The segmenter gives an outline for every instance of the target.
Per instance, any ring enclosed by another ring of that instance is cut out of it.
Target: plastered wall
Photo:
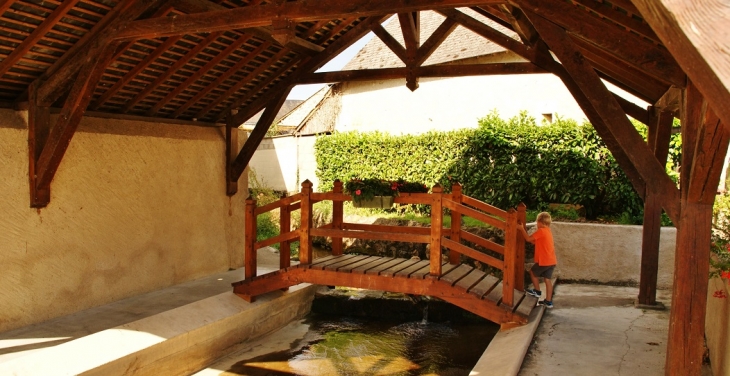
[[[640,278],[642,230],[642,226],[610,225],[599,225],[579,223],[553,222],[551,226],[558,260],[558,277],[562,279],[594,281],[605,283],[638,283]],[[672,289],[676,238],[676,227],[662,227],[660,234],[659,265],[657,287],[661,289]]]
[[[316,192],[318,185],[318,180],[316,176],[316,159],[314,155],[314,144],[316,140],[316,136],[305,136],[301,137],[289,136],[264,139],[254,154],[249,165],[255,173],[258,181],[264,186],[278,191],[299,192],[303,181],[309,179],[313,184]]]
[[[225,145],[221,129],[90,118],[85,118],[74,136],[51,185],[51,203],[44,209],[29,208],[27,132],[25,112],[0,110],[0,276],[0,331],[12,329],[211,274],[243,266],[244,193],[228,198],[225,193]],[[245,192],[247,181],[243,176],[238,187]],[[243,133],[238,140],[243,143],[246,137]]]

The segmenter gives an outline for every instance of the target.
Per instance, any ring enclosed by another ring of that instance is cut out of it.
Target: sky
[[[357,53],[374,35],[372,32],[363,37],[318,70],[318,72],[337,71],[341,70]],[[324,84],[313,84],[311,85],[299,85],[293,88],[287,99],[297,99],[304,100],[308,98],[324,86]]]

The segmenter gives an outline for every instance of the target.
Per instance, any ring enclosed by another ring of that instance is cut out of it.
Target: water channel
[[[485,320],[481,322],[429,322],[425,320],[400,322],[378,320],[367,318],[327,315],[312,313],[296,326],[290,326],[289,332],[300,332],[298,338],[290,343],[288,349],[281,349],[263,354],[254,352],[248,358],[245,352],[224,368],[222,375],[416,375],[468,375],[498,330],[498,326]]]

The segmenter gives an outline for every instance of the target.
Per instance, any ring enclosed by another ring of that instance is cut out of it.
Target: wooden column
[[[333,216],[332,220],[333,228],[337,230],[342,230],[343,224],[343,201],[339,200],[332,200],[333,208]],[[343,241],[342,237],[332,237],[332,255],[342,255],[343,251]],[[339,180],[335,180],[333,190],[334,194],[342,194],[343,190],[343,183]]]
[[[462,217],[461,213],[451,210],[451,237],[450,239],[458,243],[460,242],[461,236],[461,231]],[[460,184],[452,184],[452,200],[460,205],[462,202],[462,188]],[[453,249],[449,249],[449,264],[459,264],[461,260],[460,259],[461,254]]]
[[[665,368],[666,375],[700,375],[702,358],[708,282],[712,208],[730,136],[730,131],[708,106],[695,86],[689,81],[684,96],[682,112],[683,162],[681,173],[681,214],[677,226],[677,237],[675,261],[672,306],[670,316],[669,335]]]
[[[659,247],[661,227],[661,216],[662,210],[661,201],[657,195],[647,189],[644,199],[644,212],[642,238],[642,254],[639,293],[637,302],[639,306],[655,306],[659,257]],[[647,141],[657,159],[661,164],[666,165],[673,120],[673,114],[652,106],[649,111],[648,137]]]
[[[515,265],[517,241],[517,232],[516,228],[517,224],[517,213],[514,209],[510,209],[507,213],[504,236],[505,240],[504,251],[504,260],[503,279],[502,283],[503,289],[503,296],[502,301],[505,305],[514,306],[514,294],[516,275],[516,269]]]
[[[438,278],[441,274],[441,241],[443,222],[442,198],[443,190],[439,184],[436,184],[432,189],[431,224],[431,228],[430,251],[429,255],[430,263],[430,276],[433,278]]]
[[[287,204],[280,207],[280,234],[283,234],[291,232],[291,225],[290,214],[291,212],[290,205]],[[280,269],[284,269],[290,267],[290,242],[291,241],[287,240],[280,243]],[[287,197],[287,193],[283,193],[281,197],[283,199]]]
[[[524,291],[525,277],[525,238],[517,231],[515,231],[516,243],[516,250],[514,263],[515,267],[515,289],[522,291]],[[517,208],[517,226],[525,226],[526,222],[526,206],[524,203],[520,203]]]
[[[40,85],[40,81],[35,81],[29,87],[28,133],[29,169],[30,206],[37,208],[46,206],[50,201],[50,189],[39,188],[36,182],[37,178],[37,173],[36,169],[38,160],[48,137],[50,130],[50,107],[46,106],[42,106],[38,99],[38,88]]]
[[[233,120],[238,110],[231,110],[228,114],[226,120],[226,128],[225,132],[226,140],[226,192],[229,197],[236,194],[238,190],[238,179],[234,178],[232,167],[232,163],[238,154],[238,124],[235,124]]]
[[[299,255],[300,263],[304,265],[311,264],[312,260],[312,251],[311,236],[310,236],[312,225],[312,207],[311,196],[313,184],[309,180],[305,180],[302,184],[301,195],[302,193],[301,202],[301,216],[300,239],[300,250]]]

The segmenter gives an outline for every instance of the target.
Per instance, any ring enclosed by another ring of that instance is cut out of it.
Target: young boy
[[[553,287],[551,277],[557,263],[554,248],[553,236],[550,229],[551,221],[550,213],[542,212],[538,214],[536,222],[538,230],[529,236],[523,226],[517,226],[525,239],[535,245],[535,250],[534,259],[535,263],[529,272],[533,285],[534,289],[526,289],[526,293],[539,298],[541,295],[539,288],[539,277],[544,277],[546,288],[546,297],[544,301],[538,302],[549,308],[553,307],[552,299]]]

